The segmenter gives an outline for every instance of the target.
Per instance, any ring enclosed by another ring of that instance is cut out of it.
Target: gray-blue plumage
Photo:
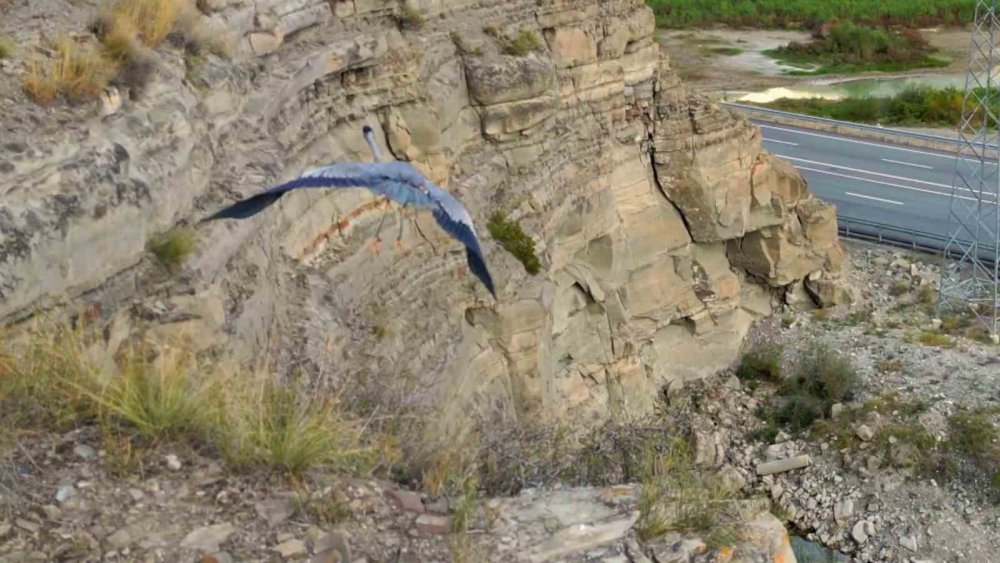
[[[470,269],[495,297],[494,284],[485,262],[472,219],[463,205],[449,193],[432,183],[409,164],[401,161],[368,163],[345,162],[310,169],[294,180],[271,188],[259,194],[238,202],[208,217],[205,221],[232,218],[241,219],[250,217],[264,210],[290,191],[302,188],[333,188],[364,187],[401,205],[430,209],[436,221],[446,232],[465,246],[467,258]],[[376,160],[381,160],[381,151],[375,142],[372,130],[365,125],[364,135]]]

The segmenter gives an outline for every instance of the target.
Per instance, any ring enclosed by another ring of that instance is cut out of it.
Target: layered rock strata
[[[202,0],[198,6],[232,35],[235,57],[185,71],[181,51],[160,51],[157,78],[141,93],[123,92],[123,108],[101,118],[96,108],[45,110],[22,103],[5,120],[0,167],[0,318],[16,321],[59,302],[107,320],[110,343],[120,345],[140,333],[161,339],[185,334],[202,350],[273,362],[281,372],[305,372],[320,384],[341,387],[368,382],[401,403],[461,405],[461,410],[498,416],[603,417],[616,410],[648,411],[662,388],[723,369],[734,360],[749,326],[791,288],[828,302],[847,298],[836,279],[843,260],[833,207],[813,197],[794,169],[761,150],[759,132],[748,121],[686,91],[655,40],[653,17],[641,0],[420,0],[418,21],[390,0]],[[500,298],[492,302],[466,270],[464,252],[424,215],[399,219],[391,212],[381,234],[388,241],[401,236],[402,249],[367,250],[383,208],[363,190],[293,193],[260,217],[242,222],[195,225],[207,212],[323,162],[371,159],[359,131],[364,123],[375,126],[381,143],[464,200],[477,222]],[[506,212],[534,238],[544,271],[534,276],[486,234],[485,221],[495,211]],[[164,273],[145,250],[152,236],[182,224],[195,226],[199,247],[178,275]],[[510,46],[529,34],[537,38],[537,51]]]

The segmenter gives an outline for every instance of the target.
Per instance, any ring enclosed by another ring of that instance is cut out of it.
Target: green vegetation
[[[0,36],[0,59],[8,58],[13,55],[15,49],[15,45],[12,40],[5,36]]]
[[[767,424],[760,434],[765,437],[775,435],[779,426],[794,431],[806,430],[816,421],[827,417],[833,404],[846,401],[853,397],[858,383],[858,377],[852,365],[842,356],[823,344],[813,344],[797,355],[792,372],[786,376],[780,372],[780,353],[773,350],[753,351],[744,357],[737,371],[738,377],[756,382],[765,381],[777,384],[777,392],[772,402],[758,409],[758,416]]]
[[[735,47],[709,47],[702,49],[703,54],[712,55],[733,56],[741,54],[743,51],[742,49]]]
[[[541,42],[535,34],[531,31],[523,28],[519,33],[517,37],[503,41],[502,46],[503,52],[509,55],[518,56],[524,56],[533,51],[539,50],[542,46]]]
[[[495,212],[490,218],[487,224],[488,230],[493,238],[499,242],[503,248],[522,263],[529,274],[536,275],[541,271],[541,264],[536,254],[534,241],[525,233],[517,222],[510,221],[503,212]]]
[[[154,256],[160,265],[165,268],[168,272],[175,273],[181,268],[185,259],[195,250],[197,241],[193,230],[189,228],[178,228],[155,236],[149,241],[148,249]]]
[[[891,98],[848,98],[841,100],[826,100],[817,98],[796,100],[790,99],[783,99],[763,105],[770,108],[839,120],[863,123],[879,123],[883,125],[920,125],[953,126],[961,121],[963,93],[956,89],[945,89],[911,88]],[[934,298],[933,289],[922,289],[920,295],[922,301],[933,302]]]
[[[916,68],[929,68],[947,66],[948,62],[930,56],[933,50],[924,38],[916,30],[893,31],[859,26],[849,22],[843,22],[832,26],[828,37],[815,39],[808,43],[794,42],[766,53],[776,58],[803,67],[818,65],[819,69],[795,71],[789,73],[795,75],[813,75],[870,71],[901,71]]]
[[[722,24],[740,27],[789,27],[810,26],[833,19],[840,19],[879,25],[905,25],[913,27],[923,27],[941,24],[959,25],[971,20],[975,6],[974,0],[937,0],[929,1],[907,0],[656,0],[647,0],[647,4],[655,11],[657,26],[666,28],[699,27]]]
[[[476,56],[482,55],[482,49],[478,46],[473,47],[468,45],[459,31],[451,31],[449,36],[459,53],[463,55]]]

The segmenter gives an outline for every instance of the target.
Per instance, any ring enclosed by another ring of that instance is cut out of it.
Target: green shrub
[[[408,0],[405,0],[401,5],[398,17],[399,25],[405,29],[419,29],[424,25],[425,21],[423,16],[419,9]]]
[[[492,237],[507,251],[522,263],[529,274],[536,275],[541,271],[541,264],[535,252],[535,243],[522,229],[517,222],[510,221],[504,213],[496,212],[489,219],[487,227]]]

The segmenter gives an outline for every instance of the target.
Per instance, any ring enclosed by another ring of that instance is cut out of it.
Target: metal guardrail
[[[931,254],[943,254],[947,248],[950,238],[934,234],[906,228],[887,225],[873,221],[838,215],[838,230],[841,236],[847,238],[890,245]],[[995,255],[995,248],[991,246],[980,246],[981,256],[988,262],[992,262]],[[951,251],[949,258],[961,258],[958,254]],[[972,243],[966,241],[962,241],[964,246]]]
[[[955,144],[960,144],[960,139],[948,137],[917,132],[837,120],[783,111],[751,105],[728,102],[721,102],[721,105],[749,112],[784,117],[790,119],[795,119],[807,122],[820,123],[838,127],[846,127],[860,130],[889,135],[895,135],[935,142]]]

